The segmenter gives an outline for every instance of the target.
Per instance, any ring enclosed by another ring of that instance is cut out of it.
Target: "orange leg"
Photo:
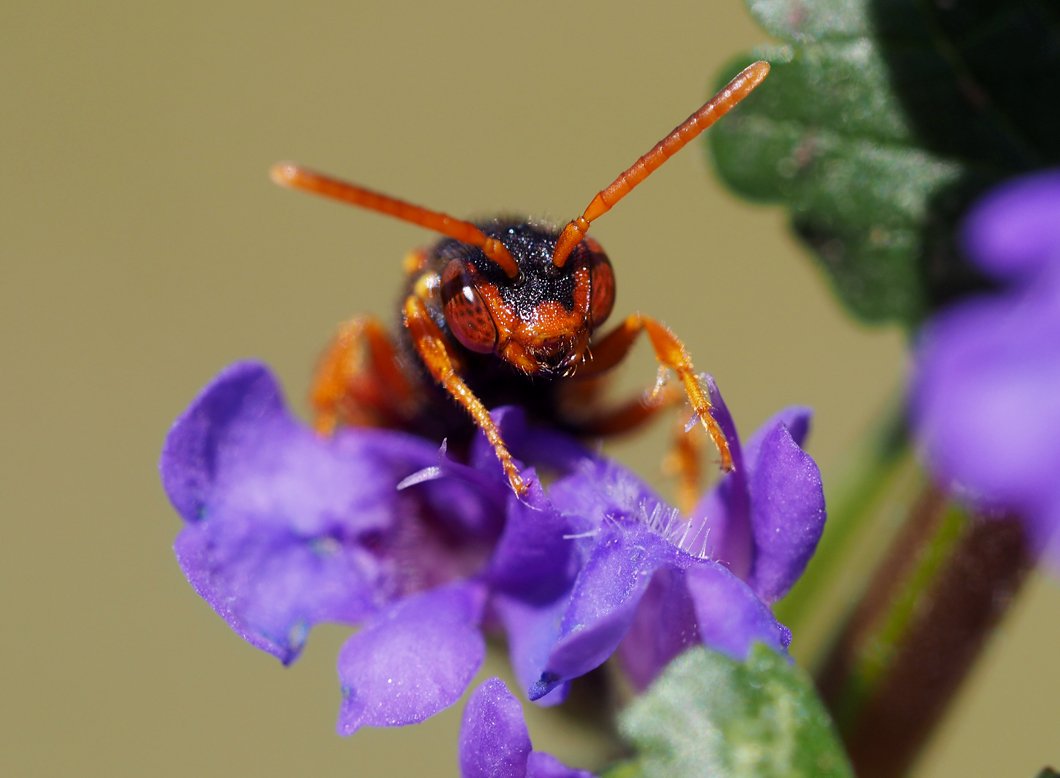
[[[664,464],[665,472],[677,478],[677,492],[676,501],[678,507],[686,517],[690,516],[702,493],[701,443],[699,437],[686,434],[683,424],[678,423],[674,437],[674,447]]]
[[[318,363],[311,392],[311,404],[315,412],[314,423],[318,431],[329,434],[339,425],[357,426],[402,427],[411,419],[416,409],[415,393],[411,382],[401,368],[395,347],[384,327],[373,317],[358,317],[342,324]]]
[[[457,373],[452,357],[447,348],[445,336],[430,316],[423,301],[414,295],[407,298],[404,305],[405,325],[409,330],[413,344],[432,376],[468,413],[492,446],[514,492],[521,497],[525,495],[528,488],[487,409]]]
[[[682,396],[675,392],[661,390],[648,392],[602,411],[598,410],[603,386],[594,379],[583,381],[573,380],[567,382],[562,391],[561,398],[562,417],[565,424],[579,436],[594,437],[609,437],[636,430],[653,419],[659,411],[674,404]],[[581,378],[580,372],[575,378]]]
[[[569,422],[576,434],[591,436],[606,436],[624,433],[637,428],[652,420],[660,410],[673,406],[683,399],[683,394],[671,386],[662,386],[615,407],[591,417]],[[664,472],[677,478],[677,505],[685,515],[689,514],[698,500],[701,492],[701,455],[699,438],[685,434],[684,424],[679,422],[676,426],[673,449],[664,463]],[[591,394],[577,399],[584,401],[591,400]],[[593,383],[586,381],[587,388]],[[574,390],[579,389],[575,383]]]
[[[712,408],[707,391],[701,382],[683,345],[673,332],[660,322],[638,313],[631,315],[615,329],[591,347],[592,360],[582,364],[575,378],[590,378],[611,369],[626,357],[640,332],[646,332],[661,366],[673,371],[679,378],[694,412],[704,426],[719,451],[722,469],[730,472],[733,468],[732,458],[725,436],[711,413]]]

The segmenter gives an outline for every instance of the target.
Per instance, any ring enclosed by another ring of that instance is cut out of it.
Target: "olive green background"
[[[180,523],[159,488],[156,459],[168,425],[212,376],[235,358],[260,357],[274,366],[300,410],[315,356],[337,321],[359,312],[393,315],[403,252],[432,238],[412,227],[271,187],[265,172],[276,159],[294,159],[462,216],[505,211],[569,220],[619,171],[701,103],[722,61],[764,39],[736,0],[630,6],[604,2],[303,4],[296,10],[274,3],[7,3],[0,12],[0,106],[3,387],[3,496],[0,774],[14,776],[453,775],[460,706],[415,729],[366,731],[346,740],[332,732],[339,697],[333,662],[346,630],[331,626],[315,632],[302,659],[289,669],[241,642],[185,584],[169,549]],[[618,268],[618,315],[638,309],[661,316],[682,336],[700,367],[715,374],[744,433],[784,404],[810,403],[818,412],[811,448],[829,479],[841,472],[851,446],[906,375],[902,338],[894,331],[865,331],[847,321],[784,228],[783,214],[730,199],[709,175],[702,146],[688,148],[593,228]],[[924,775],[1030,775],[1049,758],[1059,762],[1058,586],[1040,579],[1032,583],[922,766]],[[555,728],[538,715],[530,723],[536,746],[590,767],[600,745],[569,722]],[[619,454],[653,479],[665,449],[665,430],[617,448]],[[623,376],[629,390],[653,381],[653,362],[643,345]]]

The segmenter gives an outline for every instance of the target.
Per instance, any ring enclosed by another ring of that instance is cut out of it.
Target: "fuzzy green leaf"
[[[654,685],[621,716],[621,731],[638,748],[638,761],[645,776],[718,776],[724,778],[823,777],[852,775],[829,719],[805,674],[765,646],[756,644],[746,662],[737,662],[720,653],[698,647],[677,658]]]
[[[749,198],[783,203],[791,213],[794,228],[827,273],[840,297],[854,314],[868,321],[899,320],[913,325],[939,305],[982,282],[960,259],[954,236],[956,223],[972,201],[997,182],[1029,170],[1060,163],[1060,6],[1050,0],[966,0],[948,3],[899,0],[747,0],[753,16],[784,44],[758,50],[738,60],[766,59],[774,65],[769,78],[747,102],[708,134],[718,172],[733,189]]]

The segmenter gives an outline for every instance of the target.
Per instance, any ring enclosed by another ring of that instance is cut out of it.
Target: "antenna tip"
[[[753,76],[753,78],[756,84],[761,82],[766,77],[770,71],[771,67],[769,62],[762,60],[760,60],[753,63],[746,68],[744,72],[748,73]]]
[[[295,164],[288,162],[280,162],[271,166],[269,172],[269,176],[273,183],[282,186],[289,187],[293,185],[300,175],[300,169]]]

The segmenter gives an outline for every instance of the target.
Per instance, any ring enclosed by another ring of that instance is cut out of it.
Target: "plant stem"
[[[832,711],[858,775],[864,778],[901,775],[906,771],[940,719],[949,702],[1025,578],[1031,561],[1021,523],[1010,520],[984,520],[970,517],[935,488],[927,484],[874,575],[872,583],[849,617],[817,679],[823,696]]]

